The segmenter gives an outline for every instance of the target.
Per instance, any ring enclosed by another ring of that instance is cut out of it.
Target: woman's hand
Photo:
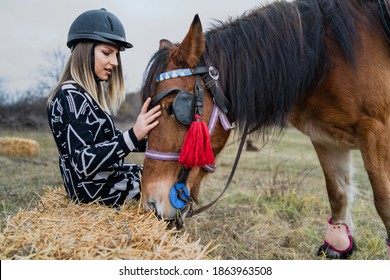
[[[153,107],[151,110],[147,111],[149,106],[151,102],[151,98],[149,97],[145,102],[143,105],[140,113],[133,128],[133,131],[135,135],[139,141],[143,139],[152,129],[158,125],[158,120],[156,120],[161,114],[160,105]]]

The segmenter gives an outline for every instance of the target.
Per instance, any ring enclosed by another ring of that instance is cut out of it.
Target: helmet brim
[[[115,45],[119,47],[122,52],[126,49],[131,48],[134,46],[130,43],[125,41],[124,39],[117,36],[107,36],[107,35],[113,35],[111,34],[107,34],[104,36],[99,35],[101,34],[75,34],[69,37],[68,39],[67,46],[71,49],[80,41],[86,40],[90,40],[99,42],[108,43]],[[105,38],[107,37],[112,37],[110,38]]]

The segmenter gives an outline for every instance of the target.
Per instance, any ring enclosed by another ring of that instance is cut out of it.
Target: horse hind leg
[[[387,245],[388,249],[387,253],[387,257],[390,261],[390,145],[390,124],[370,117],[365,117],[360,120],[358,128],[359,136],[359,145],[364,163],[373,191],[374,201],[376,209],[385,226],[387,233]]]
[[[324,244],[318,249],[318,255],[326,256],[327,258],[340,259],[348,258],[356,248],[352,237],[353,225],[349,208],[353,200],[354,188],[351,182],[351,165],[349,148],[345,148],[329,144],[312,142],[318,156],[325,178],[327,191],[331,209],[331,216],[328,221],[328,226],[324,240]]]

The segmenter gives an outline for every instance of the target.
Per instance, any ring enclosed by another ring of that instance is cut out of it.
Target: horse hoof
[[[356,251],[356,246],[353,238],[351,236],[352,241],[352,245],[348,250],[344,251],[339,251],[326,244],[321,245],[317,253],[317,256],[324,256],[329,259],[345,259],[349,258],[352,254],[355,249]]]

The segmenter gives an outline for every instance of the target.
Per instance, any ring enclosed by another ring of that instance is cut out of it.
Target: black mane
[[[351,64],[355,65],[354,48],[359,42],[359,38],[356,28],[356,20],[369,10],[372,1],[366,0],[299,0],[292,2],[278,1],[263,7],[258,8],[248,12],[236,19],[230,19],[227,23],[218,22],[205,34],[206,40],[206,50],[202,59],[204,63],[216,67],[220,72],[220,85],[227,98],[231,101],[238,126],[242,129],[247,122],[250,128],[262,131],[275,128],[285,128],[287,121],[287,116],[299,99],[304,96],[321,82],[329,67],[330,50],[326,48],[324,41],[325,34],[337,43],[346,58]],[[148,67],[145,77],[142,93],[144,100],[154,87],[156,76],[166,68],[168,56],[166,49],[162,49],[155,54]]]

